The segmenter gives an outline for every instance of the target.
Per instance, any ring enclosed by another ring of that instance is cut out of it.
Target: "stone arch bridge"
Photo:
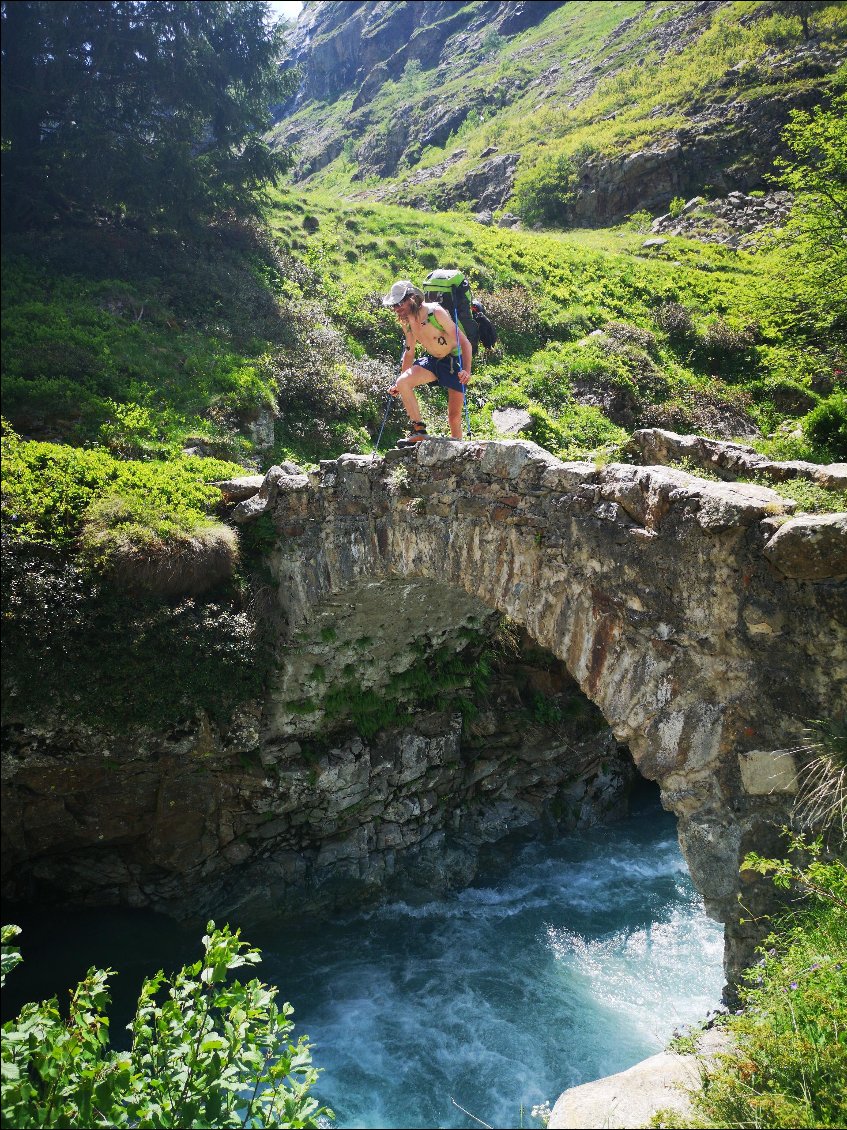
[[[258,598],[279,641],[277,669],[259,699],[239,705],[227,718],[185,717],[163,731],[98,732],[46,710],[37,722],[4,710],[2,890],[9,899],[153,907],[184,920],[235,915],[240,925],[267,913],[336,907],[391,889],[442,889],[471,881],[480,848],[510,830],[551,816],[571,827],[621,796],[632,759],[674,814],[693,880],[714,917],[726,923],[726,966],[730,981],[751,956],[752,927],[739,921],[738,896],[758,915],[773,885],[740,878],[739,863],[747,849],[779,850],[779,831],[791,809],[807,753],[800,749],[807,720],[837,716],[847,702],[847,514],[791,517],[792,505],[772,489],[710,481],[664,467],[563,463],[530,442],[457,443],[433,439],[379,458],[345,455],[306,475],[294,465],[272,468],[264,478],[221,485],[230,515],[238,522],[264,515],[270,583]],[[539,647],[492,671],[479,715],[465,724],[455,701],[421,694],[479,654],[500,613],[518,624]],[[527,708],[525,676],[578,713],[549,725]]]
[[[694,881],[713,916],[727,924],[727,965],[730,975],[750,954],[751,939],[738,920],[738,893],[748,905],[755,900],[755,882],[743,890],[738,865],[747,849],[772,849],[798,787],[798,747],[809,719],[830,717],[847,703],[847,515],[790,517],[795,505],[770,488],[710,481],[668,468],[561,462],[532,443],[431,440],[380,458],[346,455],[305,476],[293,465],[271,469],[259,493],[235,506],[236,522],[264,512],[272,516],[280,537],[272,556],[283,636],[294,641],[317,622],[328,639],[339,616],[367,607],[359,629],[366,648],[378,648],[391,632],[412,633],[484,605],[520,623],[534,640],[561,659],[586,695],[598,705],[618,740],[627,744],[642,775],[659,783],[664,806],[677,815],[680,839]],[[305,723],[291,714],[308,676],[289,664],[266,706],[266,740],[281,739]]]

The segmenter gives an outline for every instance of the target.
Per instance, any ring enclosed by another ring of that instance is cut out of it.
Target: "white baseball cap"
[[[396,305],[411,295],[416,295],[423,301],[423,292],[409,280],[399,280],[393,284],[389,292],[382,299],[382,306],[389,307]]]

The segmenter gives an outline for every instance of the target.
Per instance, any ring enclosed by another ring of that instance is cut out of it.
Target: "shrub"
[[[769,380],[750,382],[747,387],[757,402],[765,404],[771,403],[779,414],[796,416],[810,411],[819,401],[819,397],[797,381],[787,377],[775,377]]]
[[[555,419],[541,408],[529,407],[531,422],[525,434],[550,452],[562,458],[574,458],[583,456],[606,444],[620,444],[626,439],[626,433],[615,425],[595,406],[574,404],[559,419]]]
[[[317,1127],[321,1116],[334,1117],[308,1093],[318,1080],[307,1036],[291,1044],[291,1005],[276,1006],[277,989],[254,979],[245,984],[230,978],[234,969],[257,964],[261,957],[226,926],[219,930],[209,921],[201,959],[167,979],[162,971],[144,980],[130,1031],[133,1038],[129,1050],[114,1049],[109,1041],[109,971],[92,968],[71,994],[68,1019],[61,1018],[57,999],[24,1005],[18,1017],[2,1026],[3,1122],[24,1129],[37,1127],[148,1126],[165,1127]],[[3,926],[2,981],[22,958],[11,942],[20,931],[16,926]]]
[[[732,370],[742,363],[751,359],[751,351],[758,338],[758,326],[751,322],[742,327],[733,326],[720,316],[708,322],[702,337],[702,343],[699,350],[703,360],[709,367],[719,370]]]
[[[606,323],[602,328],[605,333],[616,342],[634,346],[643,351],[648,353],[656,349],[656,337],[651,331],[637,327],[621,321],[612,321]]]
[[[82,555],[100,570],[107,573],[123,588],[131,592],[148,591],[166,595],[198,594],[231,577],[239,559],[238,536],[233,527],[204,518],[185,524],[184,517],[169,510],[151,508],[144,498],[111,495],[94,501],[86,511],[80,542]]]
[[[671,398],[662,403],[650,405],[641,414],[640,427],[659,427],[680,432],[690,431],[725,438],[746,434],[750,428],[751,421],[748,412],[751,396],[745,391],[732,389],[718,379],[714,379],[705,386],[681,386]]]
[[[678,218],[682,214],[686,201],[681,197],[674,197],[671,201],[669,207],[669,214],[672,219]]]
[[[695,331],[692,315],[689,309],[677,302],[669,302],[661,305],[653,315],[653,319],[658,328],[669,336],[672,342],[683,342],[693,340],[695,336]]]
[[[478,297],[497,330],[499,347],[509,353],[526,354],[540,348],[544,340],[542,320],[537,303],[528,289],[517,286],[492,292],[480,292]]]
[[[802,425],[803,433],[810,442],[829,452],[831,458],[836,461],[847,460],[847,394],[839,390],[817,405],[804,419]]]
[[[563,226],[568,220],[568,209],[576,179],[576,168],[571,158],[563,153],[542,158],[536,165],[518,173],[515,182],[512,204],[527,224],[542,224],[550,226]]]

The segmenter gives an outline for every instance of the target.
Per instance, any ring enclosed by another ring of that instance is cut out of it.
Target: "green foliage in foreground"
[[[185,457],[171,462],[122,460],[103,449],[85,449],[49,443],[22,440],[4,421],[2,443],[2,486],[4,535],[10,540],[63,550],[73,549],[83,533],[87,521],[101,520],[98,507],[103,498],[122,499],[130,517],[123,522],[122,538],[143,542],[155,538],[164,542],[187,538],[209,522],[208,512],[220,502],[220,491],[212,482],[244,473],[238,465],[220,460]]]
[[[311,1061],[311,1047],[305,1035],[292,1044],[291,1005],[276,1005],[277,989],[254,979],[245,984],[229,978],[232,970],[257,964],[261,955],[224,927],[208,923],[202,959],[168,978],[161,970],[143,983],[135,1016],[128,1026],[132,1039],[128,1050],[115,1049],[109,1040],[109,971],[92,968],[71,995],[68,1018],[62,1017],[57,1000],[25,1004],[17,1018],[4,1024],[2,1034],[3,1124],[20,1128],[71,1127],[316,1127],[320,1116],[333,1117],[310,1093],[319,1076]],[[16,926],[3,926],[2,979],[22,958],[13,940],[20,931]]]
[[[686,1119],[674,1114],[673,1126],[700,1128],[821,1128],[847,1125],[847,869],[840,858],[825,858],[820,845],[792,836],[789,850],[805,854],[805,862],[798,863],[796,853],[784,860],[766,859],[751,854],[744,860],[744,869],[772,875],[776,884],[810,897],[805,909],[777,922],[775,930],[761,946],[759,962],[748,971],[741,995],[743,1008],[725,1021],[734,1049],[704,1075],[701,1089],[694,1094],[693,1115]],[[669,1125],[668,1118],[659,1111],[651,1125]]]

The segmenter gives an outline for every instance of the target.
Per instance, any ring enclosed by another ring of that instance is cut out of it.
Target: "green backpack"
[[[462,272],[456,269],[438,269],[433,271],[423,280],[422,287],[426,300],[438,302],[450,313],[454,320],[458,317],[459,324],[471,343],[473,353],[476,353],[481,340],[486,347],[491,347],[497,339],[493,327],[480,306],[472,302],[470,287],[466,278]],[[482,326],[482,318],[487,325]]]

